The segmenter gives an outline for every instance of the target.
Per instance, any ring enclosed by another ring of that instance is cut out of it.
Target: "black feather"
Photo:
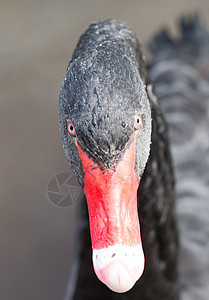
[[[152,300],[178,300],[180,291],[183,300],[208,299],[209,265],[208,255],[209,251],[209,203],[208,199],[209,191],[209,140],[208,136],[209,120],[209,34],[199,17],[196,15],[192,17],[182,17],[179,23],[180,32],[178,37],[174,38],[165,29],[154,36],[149,43],[153,58],[152,62],[149,67],[150,78],[154,85],[155,92],[167,119],[166,123],[164,115],[156,102],[155,96],[147,89],[152,109],[152,141],[150,155],[138,191],[138,204],[141,227],[142,240],[146,258],[145,272],[141,278],[129,292],[122,294],[116,294],[99,282],[94,273],[91,261],[91,249],[88,223],[87,206],[84,200],[80,204],[80,216],[78,220],[79,228],[78,233],[79,237],[75,272],[71,278],[72,283],[66,296],[66,300],[73,299],[129,299]],[[180,237],[180,259],[179,270],[180,278],[178,282],[178,269],[177,265],[178,251],[178,228],[177,230],[175,208],[177,209]],[[171,143],[171,149],[176,180],[177,206],[175,200],[173,169],[168,142],[170,137]],[[89,135],[85,142],[92,144],[90,138],[98,119],[88,126]],[[95,100],[100,106],[100,96],[95,86],[91,92],[96,96]],[[143,65],[140,73],[145,83],[149,82]],[[116,25],[112,36],[116,35],[122,23],[114,21]],[[140,48],[138,48],[138,62],[143,64]],[[88,35],[82,41],[83,46],[89,45]],[[103,26],[100,22],[100,34],[104,33]],[[73,59],[77,56],[75,51]],[[122,120],[126,125],[127,121]]]

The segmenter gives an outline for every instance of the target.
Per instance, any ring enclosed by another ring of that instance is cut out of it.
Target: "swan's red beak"
[[[129,291],[142,274],[144,267],[144,256],[141,242],[139,221],[137,207],[137,191],[139,184],[137,176],[134,169],[135,161],[135,137],[129,146],[125,151],[123,156],[114,169],[108,170],[101,170],[76,143],[83,166],[85,174],[84,179],[84,191],[87,198],[90,223],[90,227],[93,255],[93,263],[95,272],[99,279],[104,283],[112,290],[119,293]]]

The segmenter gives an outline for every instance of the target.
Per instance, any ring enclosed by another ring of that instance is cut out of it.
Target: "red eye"
[[[139,127],[140,127],[142,123],[142,119],[140,114],[138,114],[135,118],[134,126],[135,130],[139,129]]]
[[[76,134],[75,128],[73,124],[71,124],[73,123],[69,121],[67,127],[69,133],[73,136],[77,135]]]

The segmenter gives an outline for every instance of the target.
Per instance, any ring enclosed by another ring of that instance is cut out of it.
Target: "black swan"
[[[91,24],[81,37],[71,59],[61,88],[59,105],[60,127],[64,150],[71,168],[83,187],[87,199],[80,202],[80,211],[77,224],[77,240],[76,257],[66,299],[106,299],[177,300],[181,294],[184,300],[206,299],[209,279],[209,228],[208,189],[209,143],[208,139],[209,85],[209,34],[197,17],[189,19],[181,18],[181,36],[173,40],[165,30],[151,39],[149,45],[154,57],[151,66],[146,66],[139,42],[131,29],[122,22],[111,20]],[[176,186],[177,202],[175,204],[174,176],[168,140],[168,134],[171,139],[171,149],[177,182]],[[180,250],[179,250],[177,219],[180,227]],[[169,121],[165,121],[159,102]],[[150,82],[154,83],[155,89],[154,93]],[[167,122],[169,126],[169,135],[167,131]],[[180,262],[178,269],[178,255]],[[88,224],[90,220],[90,233]]]

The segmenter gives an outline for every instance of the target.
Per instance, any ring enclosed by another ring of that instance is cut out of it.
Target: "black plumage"
[[[162,39],[162,32],[158,33],[151,39],[149,44],[153,54],[153,61],[150,66],[149,73],[151,79],[155,86],[155,90],[161,106],[166,116],[169,127],[169,138],[173,160],[176,182],[176,196],[177,200],[176,204],[179,232],[179,287],[182,300],[208,299],[209,293],[208,283],[209,281],[209,261],[208,257],[209,249],[209,203],[208,199],[209,191],[209,136],[208,132],[209,124],[209,34],[208,30],[198,15],[181,17],[179,24],[180,35],[173,39],[167,30],[166,39]]]
[[[180,281],[178,281],[178,232],[176,220],[174,181],[173,170],[168,141],[167,123],[152,91],[152,87],[146,72],[145,65],[138,40],[130,28],[121,22],[109,20],[91,25],[82,36],[70,62],[60,95],[60,126],[64,149],[71,167],[82,185],[83,171],[73,139],[67,132],[66,123],[70,119],[75,126],[80,146],[90,157],[102,167],[110,168],[119,159],[122,152],[130,141],[133,134],[133,116],[142,106],[144,113],[143,124],[149,123],[142,131],[140,143],[137,147],[138,160],[136,160],[136,169],[141,180],[137,195],[143,247],[146,259],[146,264],[144,274],[131,290],[124,294],[118,294],[111,291],[96,278],[91,262],[91,248],[88,224],[87,206],[84,198],[80,205],[80,215],[78,221],[76,258],[66,299],[139,299],[148,300],[179,299],[179,292],[188,300],[207,298],[197,298],[189,292],[189,282],[184,278],[185,273],[180,266]],[[208,79],[208,73],[204,63],[198,71],[203,76],[196,81],[196,70],[200,65],[197,61],[206,61],[208,57],[206,53],[209,41],[209,35],[197,18],[187,21],[184,17],[181,22],[181,37],[175,40],[164,30],[150,41],[150,47],[153,53],[154,60],[149,67],[149,74],[159,101],[167,117],[170,128],[169,135],[172,141],[171,148],[174,159],[177,182],[177,197],[187,204],[184,198],[188,198],[188,189],[181,186],[184,176],[190,177],[190,171],[200,160],[197,156],[188,158],[185,150],[187,141],[194,141],[194,135],[187,121],[194,116],[194,120],[199,124],[196,118],[201,117],[205,127],[207,126],[208,102],[209,91],[207,87]],[[182,203],[177,202],[178,220],[180,224],[180,232],[183,226]],[[205,185],[207,168],[200,162],[201,174],[204,178],[204,182],[199,179],[202,192]],[[188,249],[180,234],[180,254],[185,256]],[[199,104],[192,93],[197,93],[200,89],[204,100]],[[209,144],[207,140],[202,149],[199,143],[197,149],[208,154]],[[149,153],[149,137],[144,138],[145,134],[149,135],[151,117],[152,121],[151,145]],[[144,90],[149,101],[142,100]],[[182,265],[189,270],[188,264],[181,260]],[[208,246],[206,245],[201,253],[206,253]],[[200,48],[199,41],[203,41],[204,47]],[[149,103],[151,111],[150,117],[147,103]],[[189,219],[197,215],[193,214],[187,216]],[[193,246],[189,238],[189,247]],[[183,232],[183,239],[187,234]],[[205,284],[203,279],[200,284]]]

